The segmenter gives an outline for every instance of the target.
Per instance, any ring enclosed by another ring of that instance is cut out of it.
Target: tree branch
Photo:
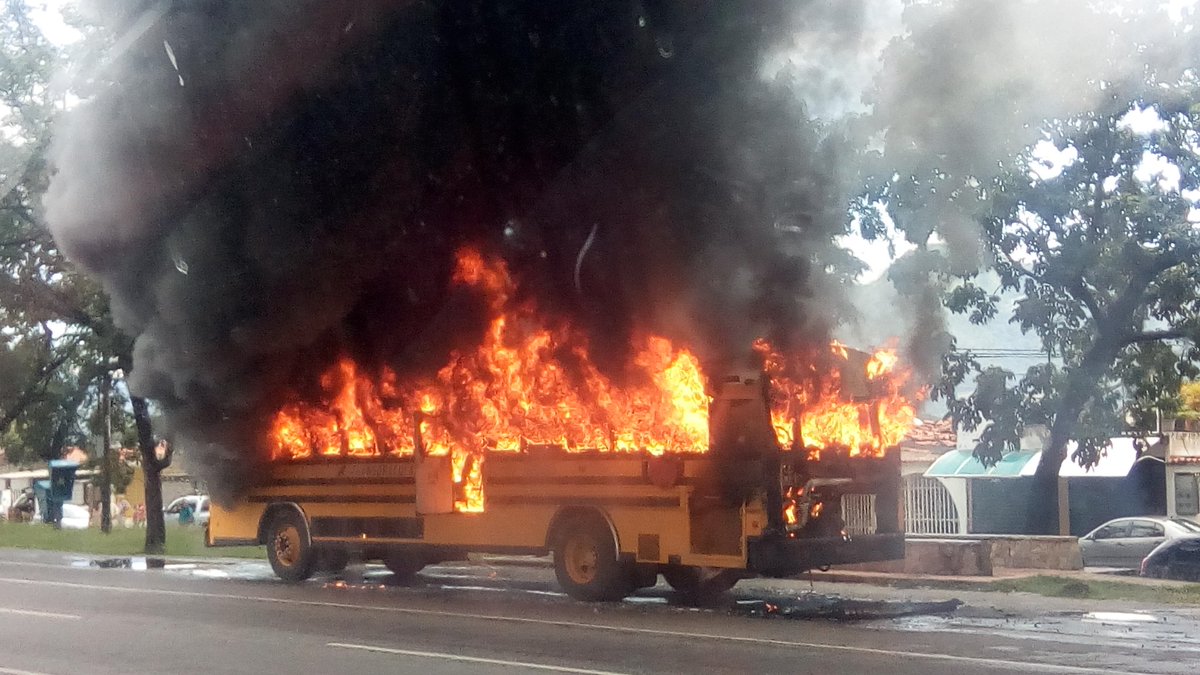
[[[0,289],[6,297],[18,297],[25,291],[37,296],[41,303],[41,308],[54,314],[62,321],[83,326],[98,334],[104,334],[106,327],[92,316],[82,307],[74,302],[59,290],[41,283],[22,283],[5,274],[0,274]]]
[[[1104,319],[1104,314],[1096,298],[1087,287],[1084,282],[1081,274],[1070,286],[1070,290],[1074,292],[1080,301],[1086,306],[1094,321],[1100,324]]]
[[[1105,196],[1103,187],[1104,179],[1097,174],[1097,179],[1093,195],[1092,230],[1095,232],[1103,232],[1101,225],[1103,200]]]
[[[34,401],[45,389],[50,377],[63,365],[69,360],[71,354],[65,353],[42,365],[35,377],[14,403],[0,418],[0,432],[4,432]]]
[[[1188,333],[1178,330],[1161,330],[1157,331],[1147,331],[1131,335],[1125,340],[1124,344],[1130,344],[1177,339],[1193,339]]]
[[[1040,284],[1046,284],[1045,279],[1017,262],[1012,258],[1012,254],[996,247],[996,249],[1003,258],[1005,263],[1016,273],[1021,276],[1024,276]]]

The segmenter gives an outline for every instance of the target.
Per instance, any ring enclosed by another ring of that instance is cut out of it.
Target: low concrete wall
[[[905,559],[901,560],[851,565],[839,565],[837,569],[863,571],[954,576],[989,576],[993,575],[992,548],[989,541],[963,538],[905,538]]]
[[[1084,568],[1078,538],[1067,536],[991,535],[968,535],[973,539],[991,542],[992,567],[1058,570],[1078,570]]]
[[[974,534],[949,536],[907,535],[906,541],[939,541],[943,540],[962,541],[982,541],[990,543],[990,554],[992,567],[997,568],[1041,569],[1056,570],[1077,570],[1083,568],[1082,557],[1077,538],[1068,536],[1055,536]]]
[[[1062,570],[1077,570],[1083,567],[1077,538],[1062,536],[985,535],[936,536],[926,535],[907,535],[905,544],[906,555],[904,560],[838,566],[838,569],[864,571],[955,576],[992,576],[994,568],[1008,568]]]

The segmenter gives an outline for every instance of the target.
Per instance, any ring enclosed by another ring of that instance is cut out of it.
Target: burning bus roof
[[[652,455],[706,453],[710,448],[710,402],[715,391],[694,353],[661,336],[645,336],[620,381],[602,372],[590,359],[586,337],[568,323],[545,316],[533,302],[519,299],[505,263],[468,248],[459,252],[454,281],[480,294],[492,313],[478,346],[449,354],[445,365],[432,376],[403,378],[387,368],[369,373],[344,356],[321,377],[322,400],[289,402],[277,412],[268,443],[275,458],[412,456],[420,444],[426,454],[458,456],[457,471],[469,465],[467,458],[487,452],[516,453],[533,446],[559,448],[566,452],[645,452]],[[905,376],[888,350],[867,355],[834,342],[821,352],[783,355],[761,340],[753,346],[762,361],[758,380],[742,377],[724,381],[723,392],[733,383],[753,391],[764,404],[761,427],[774,429],[774,440],[783,450],[804,449],[816,460],[822,448],[841,448],[849,455],[879,455],[900,440],[912,423],[914,408],[901,392]]]

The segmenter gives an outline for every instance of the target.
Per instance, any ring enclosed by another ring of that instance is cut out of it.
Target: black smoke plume
[[[697,2],[683,0],[406,2],[402,0],[145,2],[106,0],[92,3],[113,43],[93,74],[95,93],[68,114],[55,147],[58,173],[47,198],[48,219],[67,255],[103,281],[122,328],[137,338],[130,387],[157,402],[180,446],[218,494],[231,494],[251,475],[266,421],[284,395],[305,391],[338,353],[412,373],[442,363],[453,346],[474,341],[482,325],[470,302],[446,295],[453,251],[467,243],[503,257],[541,306],[586,328],[601,365],[616,371],[636,330],[659,332],[693,346],[710,364],[736,365],[748,356],[750,339],[764,334],[787,348],[823,341],[839,317],[840,278],[829,271],[846,262],[831,241],[845,229],[841,136],[808,120],[799,80],[763,73],[763,56],[793,34],[807,3],[756,0]],[[822,26],[861,20],[844,3]]]

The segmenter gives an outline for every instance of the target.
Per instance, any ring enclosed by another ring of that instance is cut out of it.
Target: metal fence
[[[854,535],[875,534],[877,530],[876,505],[876,496],[872,494],[843,494],[841,500],[842,521],[847,534]]]
[[[914,534],[959,534],[959,523],[957,509],[950,493],[941,482],[936,479],[918,475],[905,477],[904,491],[905,521],[906,532]]]

